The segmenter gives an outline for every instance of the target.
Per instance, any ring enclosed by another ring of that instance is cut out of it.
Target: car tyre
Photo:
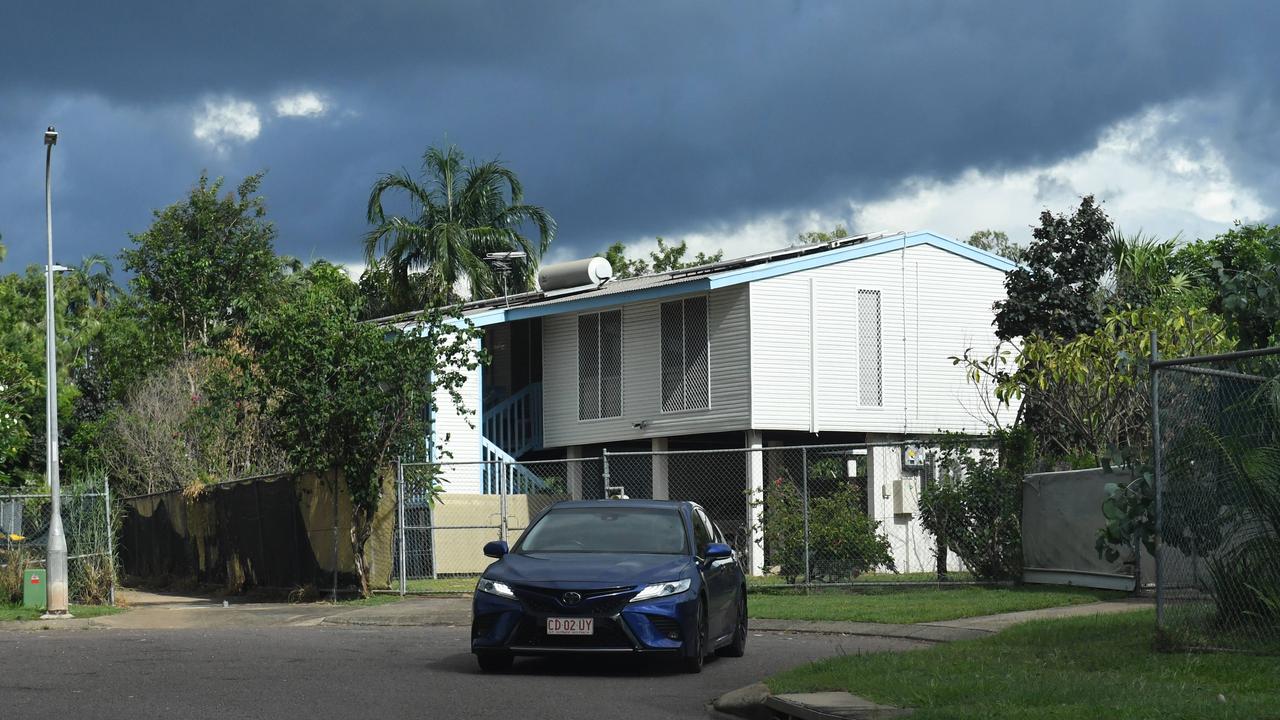
[[[480,653],[476,655],[479,667],[484,672],[501,672],[509,670],[513,664],[513,656],[509,653],[498,652],[494,653]]]
[[[708,627],[707,612],[704,601],[700,599],[697,606],[698,620],[698,630],[693,640],[694,644],[693,652],[682,659],[683,667],[685,673],[696,674],[702,671],[706,655],[706,640],[708,633]]]
[[[740,597],[738,616],[732,641],[726,646],[717,651],[718,655],[725,657],[741,657],[745,654],[748,632],[747,602],[745,590]]]

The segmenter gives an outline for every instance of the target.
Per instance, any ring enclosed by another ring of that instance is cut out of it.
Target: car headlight
[[[505,583],[484,578],[480,578],[476,590],[502,597],[514,599],[515,597],[514,593],[510,586]]]
[[[631,601],[632,602],[664,597],[681,593],[687,591],[691,586],[691,579],[682,579],[684,580],[672,581],[648,585],[639,592]]]

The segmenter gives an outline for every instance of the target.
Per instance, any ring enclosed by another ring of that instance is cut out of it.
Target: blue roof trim
[[[795,272],[823,267],[833,264],[922,245],[929,245],[1004,272],[1008,272],[1018,266],[1009,260],[937,234],[925,231],[891,236],[829,252],[799,257],[742,269],[723,272],[712,276],[710,287],[714,289],[770,278]]]
[[[1020,266],[1016,263],[997,254],[977,248],[966,243],[929,231],[921,231],[917,234],[929,236],[930,240],[928,244],[1002,271],[1008,272]]]
[[[835,250],[762,264],[633,291],[596,295],[588,293],[574,300],[539,306],[489,309],[467,317],[478,327],[531,318],[590,311],[627,304],[697,293],[826,266],[846,261],[923,245],[928,245],[1004,272],[1016,269],[1017,263],[928,230],[899,234]]]

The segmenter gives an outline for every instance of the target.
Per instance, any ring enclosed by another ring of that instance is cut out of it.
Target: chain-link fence
[[[1162,639],[1174,646],[1280,650],[1280,422],[1280,347],[1262,351],[1153,362],[1153,422],[1157,537],[1157,610]]]
[[[72,601],[90,603],[114,603],[115,575],[114,520],[109,491],[105,483],[100,486],[70,486],[62,489],[60,498],[67,551],[68,592]],[[45,567],[52,507],[49,493],[0,490],[0,603],[21,600],[24,569]]]
[[[746,571],[763,582],[787,585],[826,585],[892,581],[929,582],[967,579],[960,558],[944,553],[940,564],[936,540],[926,528],[920,507],[924,487],[938,481],[942,458],[934,441],[650,452],[603,452],[600,456],[552,461],[401,463],[397,484],[396,581],[401,592],[462,591],[492,560],[483,556],[482,545],[497,538],[513,542],[536,516],[558,500],[626,498],[690,500],[702,506],[736,552]]]

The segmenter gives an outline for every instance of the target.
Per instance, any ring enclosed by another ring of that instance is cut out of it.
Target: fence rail
[[[848,585],[867,572],[929,573],[937,570],[936,541],[923,527],[919,510],[921,489],[936,478],[936,438],[899,442],[602,453],[592,457],[534,461],[400,462],[397,470],[393,585],[400,593],[461,590],[491,562],[480,552],[484,543],[498,538],[513,542],[541,512],[560,500],[627,498],[691,500],[700,504],[736,551],[749,575],[774,576],[793,586]],[[965,569],[953,554],[945,569],[954,572]],[[988,440],[973,438],[975,446]]]

